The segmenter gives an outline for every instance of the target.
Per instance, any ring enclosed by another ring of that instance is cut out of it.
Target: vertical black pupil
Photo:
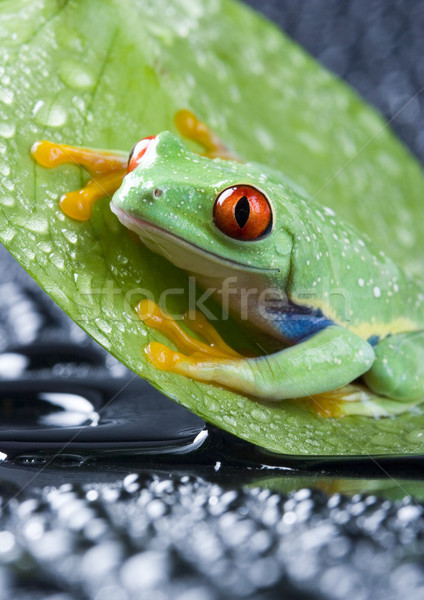
[[[241,229],[245,226],[249,218],[250,214],[250,204],[246,196],[242,196],[238,201],[235,207],[234,214],[237,223]]]
[[[132,148],[129,154],[128,161],[128,166],[130,163],[132,158],[137,144],[135,144]]]

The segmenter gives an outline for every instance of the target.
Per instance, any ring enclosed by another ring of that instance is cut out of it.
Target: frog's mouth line
[[[146,246],[160,254],[174,264],[176,264],[172,257],[156,240],[157,237],[170,241],[197,254],[206,256],[213,262],[226,265],[247,271],[253,271],[259,273],[278,273],[279,269],[262,268],[249,265],[223,257],[202,248],[183,239],[177,235],[149,222],[129,214],[117,207],[111,201],[110,208],[124,226],[137,234]]]

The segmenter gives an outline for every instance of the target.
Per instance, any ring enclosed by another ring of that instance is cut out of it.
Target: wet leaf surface
[[[0,240],[45,290],[90,335],[135,372],[203,418],[247,440],[276,452],[301,455],[417,453],[423,450],[424,415],[419,412],[390,419],[375,420],[364,418],[324,419],[297,402],[262,405],[246,397],[155,370],[145,362],[142,346],[158,336],[139,322],[133,310],[143,288],[158,296],[167,288],[187,288],[187,276],[133,241],[109,211],[107,198],[96,206],[92,221],[83,224],[70,221],[60,211],[56,202],[62,193],[79,187],[85,178],[77,168],[66,166],[51,172],[35,166],[28,152],[34,140],[42,138],[79,145],[127,150],[141,137],[172,128],[175,110],[189,107],[211,126],[240,156],[278,168],[375,240],[413,275],[421,272],[424,256],[424,221],[419,217],[424,188],[421,170],[373,110],[364,105],[353,92],[310,59],[274,27],[236,3],[214,0],[198,3],[154,1],[119,2],[111,0],[74,3],[46,1],[35,3],[22,0],[0,6],[0,63],[1,67],[0,118],[1,185],[0,192]],[[249,341],[234,324],[224,326],[228,343],[243,347]],[[182,313],[187,307],[187,295],[176,297],[172,309]]]

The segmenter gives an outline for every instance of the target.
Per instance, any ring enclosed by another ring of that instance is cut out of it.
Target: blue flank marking
[[[289,301],[288,303],[274,308],[269,309],[268,313],[276,330],[278,330],[286,339],[290,343],[295,343],[306,338],[335,323],[326,317],[321,310],[297,305]]]
[[[368,340],[367,340],[370,345],[374,347],[375,346],[379,343],[380,339],[380,336],[376,335],[373,335],[369,337]]]

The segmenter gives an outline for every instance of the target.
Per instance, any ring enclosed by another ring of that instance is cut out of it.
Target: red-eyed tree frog
[[[191,152],[178,137],[167,130],[138,142],[129,155],[37,142],[33,147],[33,157],[47,168],[66,162],[75,162],[91,170],[92,178],[84,189],[62,196],[61,207],[68,216],[80,220],[90,219],[92,203],[101,196],[112,195],[110,207],[123,225],[137,234],[145,245],[196,278],[199,287],[214,290],[214,295],[246,327],[274,342],[275,351],[256,357],[245,357],[230,349],[203,316],[197,313],[188,324],[204,338],[204,343],[193,337],[150,301],[143,301],[136,307],[140,318],[166,335],[176,345],[177,351],[155,341],[144,349],[150,361],[160,369],[223,386],[266,401],[314,396],[337,390],[360,378],[372,395],[372,402],[358,398],[348,402],[348,395],[340,390],[337,414],[388,415],[403,412],[424,399],[424,293],[418,284],[408,278],[373,242],[337,217],[333,211],[321,206],[287,177],[262,165],[237,161],[211,132],[187,110],[176,114],[180,132],[204,144],[206,156]]]

